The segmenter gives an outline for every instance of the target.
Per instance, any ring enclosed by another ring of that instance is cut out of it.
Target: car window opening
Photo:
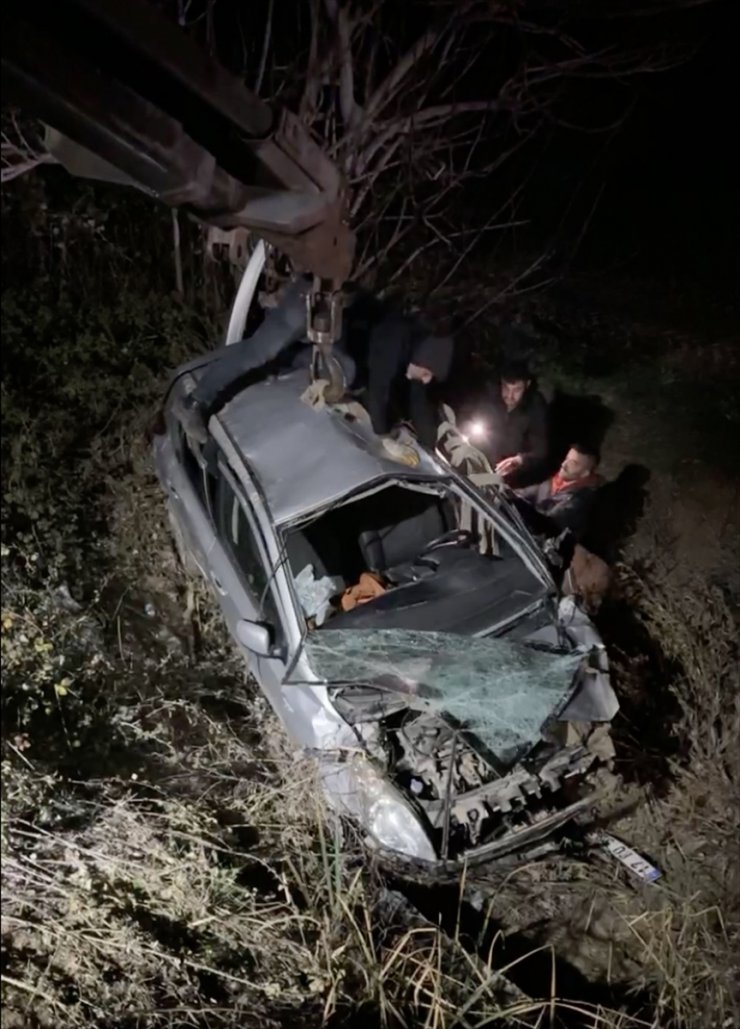
[[[395,486],[391,486],[329,511],[310,524],[289,534],[287,545],[289,561],[294,577],[308,562],[313,564],[315,577],[331,576],[341,578],[345,587],[351,586],[363,572],[385,573],[395,567],[414,560],[425,545],[455,526],[454,512],[448,499]]]
[[[510,619],[512,604],[518,613],[542,595],[542,583],[526,568],[509,543],[498,536],[494,546],[481,554],[482,520],[474,518],[469,528],[461,528],[465,506],[457,493],[448,489],[418,490],[395,482],[323,513],[314,520],[286,533],[285,544],[288,562],[309,628],[374,628],[440,629],[468,634],[489,632]]]
[[[274,635],[275,644],[283,643],[284,636],[281,619],[274,592],[259,547],[242,502],[227,479],[222,474],[218,481],[217,496],[217,520],[225,544],[234,561],[238,574],[248,589],[256,605],[259,619],[269,625]]]

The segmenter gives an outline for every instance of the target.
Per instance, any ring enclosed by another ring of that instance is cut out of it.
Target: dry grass
[[[418,915],[402,897],[387,890],[362,849],[326,815],[312,764],[293,752],[265,702],[246,680],[200,588],[192,586],[202,639],[195,658],[187,647],[147,648],[118,624],[124,603],[105,629],[102,611],[59,602],[59,592],[25,587],[6,596],[4,646],[14,654],[9,696],[75,634],[78,641],[77,668],[85,670],[56,701],[66,708],[66,732],[81,745],[71,750],[63,733],[55,750],[53,723],[31,713],[24,733],[5,738],[2,858],[3,1026],[78,1027],[180,1026],[329,1025],[353,1013],[386,1026],[470,1029],[478,1025],[544,1025],[566,1016],[586,1026],[625,1027],[642,1023],[583,1002],[562,1000],[558,981],[536,985],[534,1000],[513,986],[495,953],[478,954]],[[17,626],[34,619],[51,650],[21,647]],[[106,688],[109,701],[88,726],[89,707]],[[53,674],[33,685],[40,698],[56,692]],[[89,750],[102,761],[99,772],[84,759]]]
[[[740,985],[737,956],[740,952],[740,878],[736,848],[740,837],[740,667],[738,663],[737,626],[720,591],[697,582],[690,588],[676,589],[665,583],[658,588],[632,579],[633,601],[648,631],[677,671],[669,687],[679,703],[681,716],[676,727],[681,755],[673,762],[674,784],[664,800],[651,806],[652,828],[644,845],[660,846],[666,873],[663,887],[645,894],[654,902],[642,912],[623,914],[644,966],[642,982],[655,988],[664,1024],[691,1027],[734,1026],[740,1024]]]
[[[288,1024],[299,1015],[317,1025],[367,1004],[386,1024],[452,1026],[466,997],[470,1014],[523,1017],[540,1006],[518,996],[501,975],[477,961],[432,925],[412,924],[367,866],[356,846],[327,819],[311,764],[293,752],[261,697],[244,680],[243,666],[224,646],[223,634],[207,616],[201,620],[202,650],[195,664],[185,649],[137,654],[125,631],[112,633],[108,650],[99,617],[72,604],[54,604],[55,592],[24,587],[6,597],[3,643],[12,665],[6,698],[29,682],[43,705],[49,695],[66,708],[65,730],[84,752],[90,733],[107,733],[105,774],[70,772],[67,735],[61,735],[56,764],[40,739],[36,707],[29,712],[25,732],[6,738],[2,838],[4,1026],[195,1026]],[[73,631],[79,638],[78,673],[59,696],[57,675],[46,673]],[[96,684],[79,673],[90,668],[103,672],[96,689],[112,691],[111,702],[85,736],[83,726]],[[210,611],[197,586],[195,610]],[[38,627],[33,639],[17,628],[31,622]]]
[[[340,843],[325,817],[311,766],[292,761],[287,754],[257,756],[235,733],[186,703],[163,702],[155,733],[143,727],[152,713],[125,712],[126,731],[155,740],[163,760],[157,781],[109,779],[72,784],[8,761],[3,832],[3,943],[6,957],[4,1026],[34,1024],[60,1028],[96,1025],[282,1025],[301,1010],[315,1024],[325,1024],[337,1013],[370,1004],[386,1024],[440,1027],[471,1024],[465,1016],[523,1019],[543,1007],[514,992],[502,975],[471,956],[430,924],[409,924],[346,840]],[[184,713],[203,736],[179,762],[168,728]],[[281,731],[268,716],[262,724],[264,736],[280,745]],[[232,774],[248,760],[253,767],[250,779]]]
[[[593,1026],[707,1027],[735,1025],[733,953],[738,945],[738,887],[732,847],[737,831],[738,696],[734,626],[718,593],[700,588],[690,594],[649,590],[632,575],[629,580],[634,606],[679,673],[670,685],[681,703],[685,752],[675,766],[673,789],[624,826],[633,843],[660,857],[666,873],[663,886],[635,891],[597,866],[574,876],[561,865],[560,882],[548,883],[541,872],[519,878],[517,904],[548,903],[568,883],[568,903],[591,892],[609,912],[609,968],[597,963],[591,973],[609,978],[629,966],[632,989],[643,997],[628,1016],[577,999],[568,1002],[554,977],[549,998],[532,999],[511,985],[512,968],[495,967],[493,954],[472,954],[458,938],[424,921],[404,900],[386,891],[361,850],[326,817],[311,765],[294,753],[262,699],[246,681],[200,588],[192,587],[203,642],[196,658],[183,646],[136,652],[135,635],[102,633],[101,619],[66,602],[53,604],[54,592],[10,592],[16,606],[4,608],[4,646],[18,646],[18,626],[35,622],[50,651],[31,644],[16,672],[44,668],[75,631],[80,669],[97,670],[114,690],[113,702],[89,731],[108,732],[107,748],[116,753],[118,768],[76,779],[41,758],[33,718],[26,734],[7,739],[4,764],[3,867],[4,1027],[169,1026],[290,1025],[296,1017],[316,1026],[359,1010],[390,1026],[546,1025],[557,1019]],[[572,956],[566,938],[555,932],[539,944]],[[493,918],[512,900],[501,887],[489,896]],[[597,923],[593,900],[582,940]],[[38,689],[51,690],[58,679],[45,675]],[[76,732],[76,708],[72,705],[67,727]],[[89,680],[82,695],[89,701],[96,682]]]

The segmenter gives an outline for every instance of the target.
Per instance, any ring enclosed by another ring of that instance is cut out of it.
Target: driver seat
[[[363,558],[368,569],[376,571],[385,571],[411,562],[416,558],[426,545],[446,532],[448,528],[441,503],[435,498],[424,498],[426,502],[423,508],[406,518],[388,525],[365,529],[358,535],[358,541]]]

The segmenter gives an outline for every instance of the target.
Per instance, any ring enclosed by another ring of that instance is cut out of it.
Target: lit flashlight
[[[462,435],[465,442],[478,441],[486,439],[489,433],[489,428],[485,421],[478,419],[474,419],[466,425]]]

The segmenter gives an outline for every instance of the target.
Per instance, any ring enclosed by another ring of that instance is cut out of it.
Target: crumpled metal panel
[[[382,451],[382,444],[369,427],[350,422],[328,408],[317,410],[300,399],[306,385],[305,372],[299,372],[249,386],[230,401],[218,416],[258,480],[275,523],[281,525],[328,506],[351,493],[391,476],[405,479],[440,478],[440,468],[420,449],[419,463],[414,470],[394,461]]]
[[[505,639],[473,638],[444,633],[397,630],[324,630],[306,639],[306,655],[315,671],[331,683],[376,683],[408,694],[413,707],[414,697],[427,709],[448,713],[472,732],[503,761],[513,760],[541,738],[541,727],[548,718],[557,714],[573,692],[575,675],[585,656],[580,652],[557,654],[542,652]]]

